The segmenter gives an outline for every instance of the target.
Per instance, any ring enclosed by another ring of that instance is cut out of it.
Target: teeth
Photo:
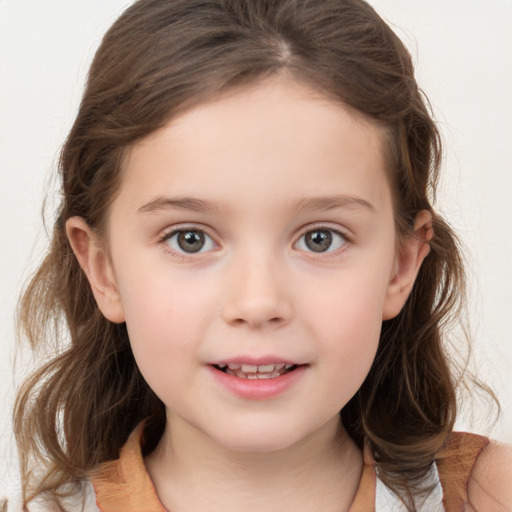
[[[255,365],[246,364],[242,364],[241,366],[241,370],[246,373],[255,373],[258,371],[259,367]]]
[[[218,364],[217,366],[222,369],[225,369],[225,373],[244,379],[256,380],[259,379],[271,379],[276,378],[282,375],[284,370],[288,370],[297,365],[284,363],[261,365],[242,364],[232,363],[226,364]]]
[[[260,365],[244,364],[228,363],[227,366],[230,369],[235,371],[240,370],[245,373],[271,373],[276,370],[288,369],[296,365],[291,364],[283,364],[285,363],[272,364]],[[219,364],[218,366],[221,368],[225,368],[227,364]]]

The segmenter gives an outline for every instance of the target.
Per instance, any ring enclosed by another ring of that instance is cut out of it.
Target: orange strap
[[[141,441],[143,430],[143,424],[140,424],[132,433],[121,450],[119,460],[102,464],[98,470],[90,478],[96,494],[96,502],[99,509],[103,512],[167,512],[159,500],[153,484],[146,470],[141,452]]]
[[[451,434],[449,442],[446,448],[442,450],[437,459],[437,464],[444,496],[443,502],[446,512],[463,512],[465,505],[468,501],[467,487],[469,478],[477,458],[483,449],[489,442],[488,438],[474,434],[455,432]]]
[[[376,474],[374,464],[374,460],[369,445],[366,445],[364,451],[364,464],[359,484],[352,504],[348,512],[375,512],[376,492]]]

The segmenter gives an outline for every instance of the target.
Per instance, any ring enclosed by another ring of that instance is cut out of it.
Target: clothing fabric
[[[102,465],[89,482],[84,482],[81,495],[68,500],[66,509],[73,512],[169,512],[161,503],[144,464],[141,447],[143,432],[143,425],[139,425],[130,436],[121,451],[119,459]],[[488,439],[474,434],[462,433],[453,433],[448,447],[440,455],[430,469],[424,483],[432,486],[432,490],[419,505],[418,512],[463,512],[467,497],[467,481],[476,460],[481,451],[488,443]],[[370,450],[365,450],[363,469],[358,487],[349,512],[406,512],[406,508],[401,502],[383,483],[378,476]],[[22,512],[21,504],[11,500],[3,506],[0,499],[0,512]],[[43,503],[30,503],[29,512],[48,512]],[[457,490],[463,489],[462,496]]]
[[[139,426],[132,434],[123,448],[117,462],[107,464],[92,480],[96,495],[96,502],[101,512],[168,512],[159,500],[152,482],[145,468],[141,451],[142,426]],[[474,434],[460,433],[453,433],[448,447],[431,468],[424,483],[434,485],[432,492],[422,502],[418,512],[462,512],[467,501],[467,491],[460,495],[455,491],[461,486],[465,491],[470,473],[479,454],[488,443],[488,439]],[[399,499],[379,479],[370,450],[365,450],[364,465],[358,488],[349,512],[401,512],[407,510]]]

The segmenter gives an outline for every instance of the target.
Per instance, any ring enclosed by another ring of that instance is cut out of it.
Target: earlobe
[[[432,225],[432,213],[427,210],[422,210],[417,215],[412,233],[406,236],[402,242],[396,258],[396,262],[393,274],[389,283],[383,310],[383,320],[388,320],[398,315],[405,303],[412,289],[422,263],[431,250],[429,244],[433,237],[434,233]]]
[[[86,275],[99,308],[105,317],[112,322],[119,323],[125,321],[124,312],[109,256],[99,242],[94,232],[82,217],[71,217],[66,222],[66,233],[73,251],[81,267]]]

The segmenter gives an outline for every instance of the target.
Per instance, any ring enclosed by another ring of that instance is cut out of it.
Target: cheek
[[[351,302],[340,311],[331,311],[325,321],[330,324],[330,328],[325,328],[323,339],[325,344],[322,348],[324,355],[320,363],[325,366],[325,374],[327,378],[321,394],[327,396],[332,396],[332,400],[337,400],[333,405],[334,409],[341,410],[357,392],[363,383],[373,363],[379,343],[381,327],[381,317],[377,309],[373,315],[368,310],[367,303],[362,297],[356,298],[352,297]]]
[[[180,399],[186,400],[189,392],[193,387],[191,368],[195,368],[200,361],[198,357],[205,328],[205,317],[207,308],[204,304],[205,296],[198,293],[193,286],[185,286],[180,292],[165,279],[137,283],[132,281],[124,290],[124,301],[126,317],[126,324],[132,350],[137,366],[149,386],[165,404],[174,403],[176,399],[176,391],[179,391]]]
[[[309,279],[308,290],[303,296],[302,309],[311,312],[310,317],[316,321],[325,332],[329,339],[341,333],[349,334],[351,339],[366,335],[379,335],[382,321],[382,316],[389,280],[391,264],[376,269],[370,265],[363,265],[358,268],[352,267],[348,270],[322,276],[314,275]]]
[[[169,359],[181,358],[193,347],[199,343],[212,313],[211,298],[199,281],[173,275],[168,272],[144,272],[140,268],[138,273],[128,273],[132,277],[121,281],[120,289],[130,341],[135,356],[142,368],[146,360],[153,361],[157,365]]]
[[[355,393],[364,380],[372,364],[378,347],[382,323],[382,311],[387,288],[387,268],[378,274],[365,272],[342,275],[333,281],[324,281],[316,280],[316,286],[311,286],[309,298],[302,305],[304,317],[308,319],[307,328],[313,338],[317,340],[319,351],[323,352],[323,358],[319,361],[329,369],[330,380],[328,384],[343,390],[344,404]]]
[[[343,368],[369,367],[374,357],[378,345],[382,322],[382,316],[381,301],[375,301],[373,309],[368,303],[373,299],[367,297],[364,293],[354,294],[346,297],[342,304],[338,303],[339,307],[323,308],[321,317],[320,328],[323,334],[318,338],[325,340],[332,349],[332,355]]]

